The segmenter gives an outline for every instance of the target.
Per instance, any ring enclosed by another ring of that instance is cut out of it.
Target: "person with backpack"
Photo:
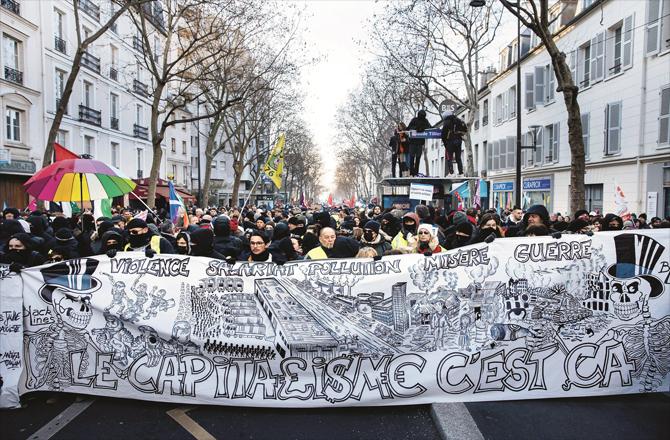
[[[422,155],[425,142],[425,139],[421,138],[409,138],[409,147],[410,159],[409,163],[410,175],[413,177],[418,175],[420,166],[420,160]],[[423,132],[432,127],[427,119],[425,110],[419,110],[416,117],[411,120],[407,127],[408,132],[409,131]]]
[[[451,110],[447,110],[442,114],[444,122],[441,133],[441,138],[446,150],[446,164],[447,176],[454,174],[453,163],[455,159],[458,169],[458,174],[463,176],[463,165],[461,157],[463,137],[467,134],[467,127],[463,120],[454,115]]]

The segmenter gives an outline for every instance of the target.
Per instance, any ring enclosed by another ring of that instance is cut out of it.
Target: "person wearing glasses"
[[[243,254],[242,259],[251,262],[274,262],[280,264],[286,263],[286,257],[276,250],[271,251],[269,248],[270,239],[263,233],[257,230],[252,232],[249,238],[249,251]]]
[[[174,249],[167,239],[158,234],[154,234],[148,227],[147,222],[138,218],[134,218],[128,222],[126,228],[128,232],[128,243],[123,250],[128,251],[151,251],[156,254],[170,254],[174,253]]]
[[[417,229],[417,235],[410,240],[410,244],[412,247],[414,253],[431,254],[442,252],[436,232],[436,228],[429,224],[420,224]]]

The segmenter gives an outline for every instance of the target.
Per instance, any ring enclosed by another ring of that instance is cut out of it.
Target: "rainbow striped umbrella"
[[[123,195],[134,190],[137,185],[116,168],[97,160],[80,158],[60,160],[40,170],[24,184],[26,192],[38,199],[56,202],[68,202],[87,201],[105,199]]]

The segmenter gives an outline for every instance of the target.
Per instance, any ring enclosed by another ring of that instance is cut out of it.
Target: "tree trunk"
[[[545,43],[548,52],[551,57],[557,80],[558,90],[563,93],[564,101],[568,115],[568,139],[571,155],[569,198],[570,208],[570,214],[574,214],[578,209],[585,209],[585,154],[582,133],[581,112],[578,100],[579,91],[573,82],[571,72],[565,60],[565,54],[559,51],[552,39],[551,40]]]
[[[147,205],[153,209],[155,206],[156,186],[158,181],[162,156],[162,151],[161,144],[164,137],[164,132],[165,128],[164,123],[159,132],[158,118],[159,116],[158,110],[160,105],[160,99],[165,85],[157,85],[153,97],[151,111],[151,135],[153,155],[150,175],[150,179],[147,197]]]
[[[239,190],[241,181],[241,177],[243,169],[243,167],[240,171],[241,166],[238,161],[233,163],[234,179],[232,187],[232,201],[234,205],[237,205],[239,198]],[[241,209],[245,208],[242,205]]]
[[[52,163],[53,150],[53,146],[57,137],[60,126],[71,96],[75,82],[81,67],[81,59],[86,50],[80,49],[74,55],[72,67],[64,88],[60,101],[50,128],[42,162],[42,167],[46,167]]]
[[[423,152],[423,157],[426,170],[426,176],[430,176],[429,165],[429,161],[427,155],[427,147],[425,143],[424,144],[422,148]]]
[[[209,195],[211,184],[211,164],[213,157],[209,152],[206,152],[206,164],[204,180],[201,197],[202,199],[201,203],[201,207],[205,207],[208,206],[209,200]]]

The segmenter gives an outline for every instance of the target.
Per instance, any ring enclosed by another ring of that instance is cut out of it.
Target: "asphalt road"
[[[18,439],[183,439],[381,439],[438,439],[442,438],[527,439],[670,439],[670,395],[666,393],[643,395],[572,399],[556,399],[458,404],[448,404],[461,409],[472,424],[467,426],[459,417],[431,417],[430,405],[385,407],[359,407],[335,409],[269,409],[209,406],[192,407],[140,401],[59,394],[55,401],[47,401],[53,393],[32,393],[23,397],[26,407],[19,410],[0,411],[0,432],[3,440]]]

